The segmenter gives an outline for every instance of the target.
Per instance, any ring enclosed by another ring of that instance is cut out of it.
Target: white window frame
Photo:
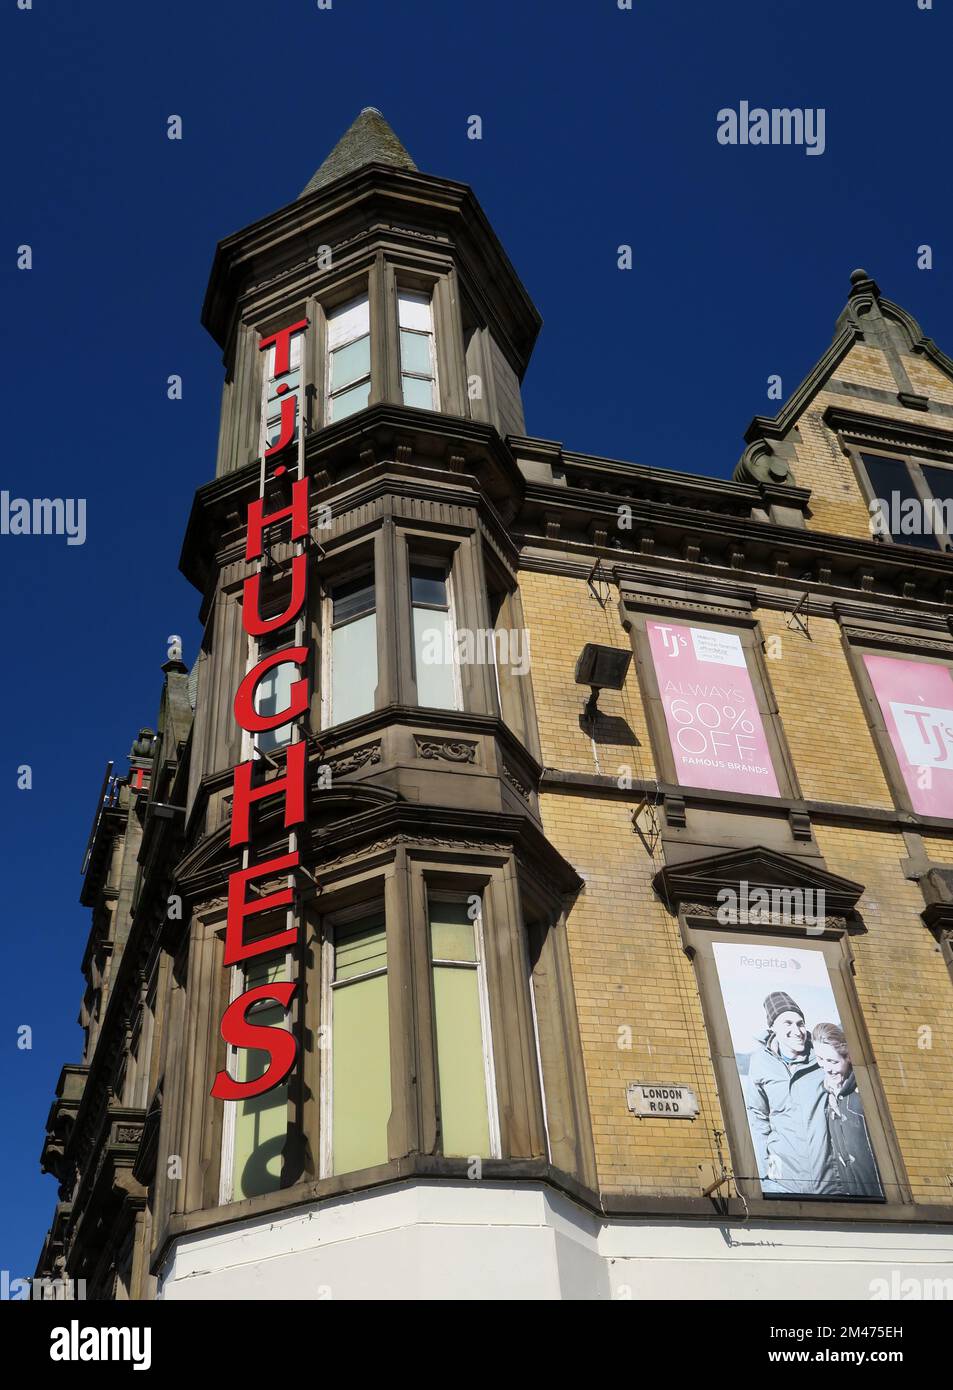
[[[403,377],[407,376],[417,380],[428,381],[432,384],[432,404],[430,408],[435,411],[440,410],[440,396],[435,339],[432,292],[397,285],[398,333],[398,365],[401,388],[401,401],[404,402]],[[428,339],[429,355],[431,370],[429,377],[418,372],[405,370],[403,366],[400,336],[404,331]],[[429,322],[429,329],[405,328],[400,321],[400,302],[402,297],[426,302]]]
[[[385,904],[383,896],[372,903],[365,901],[348,908],[326,914],[320,919],[321,964],[320,1017],[319,1021],[320,1055],[319,1081],[320,1089],[319,1121],[320,1129],[319,1178],[334,1176],[333,1155],[333,1031],[334,955],[336,934],[343,927],[367,917],[379,915],[384,919],[386,965],[341,982],[344,986],[390,973],[390,941],[387,935]],[[390,1007],[388,998],[388,1030],[390,1026]]]
[[[411,642],[415,682],[418,686],[417,693],[419,702],[419,689],[415,635],[413,630],[414,612],[418,609],[442,613],[446,612],[450,630],[450,662],[452,674],[454,703],[450,708],[460,712],[464,709],[461,671],[457,651],[457,625],[452,572],[453,566],[453,557],[442,558],[418,554],[408,548],[411,620]],[[438,605],[413,602],[413,571],[416,567],[442,571],[448,599],[446,609]],[[418,705],[419,708],[438,709],[443,707]]]
[[[369,399],[373,381],[373,363],[371,357],[371,334],[369,286],[365,288],[349,298],[324,310],[325,328],[325,367],[324,420],[326,425],[337,423],[333,414],[333,400],[367,381],[369,388]],[[334,354],[359,341],[364,337],[368,337],[368,372],[332,392],[332,365]],[[332,348],[330,344],[332,315],[341,310],[353,307],[362,302],[367,308],[367,330],[337,344]],[[348,419],[350,415],[341,418]]]
[[[375,617],[375,634],[377,635],[378,604],[377,599],[377,576],[373,558],[369,557],[368,563],[358,568],[356,572],[330,579],[324,585],[324,591],[321,603],[321,729],[333,727],[332,695],[333,691],[333,592],[336,585],[351,579],[359,579],[367,573],[374,585],[374,608],[339,625],[342,627],[359,620],[373,612]],[[378,668],[378,684],[380,679],[380,672]]]
[[[486,961],[483,926],[483,892],[442,889],[427,888],[427,931],[429,966],[429,986],[432,1011],[434,1007],[434,988],[433,973],[436,965],[477,971],[487,1109],[490,1158],[500,1158],[502,1153],[492,1034],[486,973]],[[434,956],[431,928],[431,905],[440,902],[469,903],[474,896],[480,897],[480,910],[477,917],[473,919],[476,961],[460,961]],[[434,1025],[434,1048],[437,1076],[437,1094],[439,1098],[439,1056],[436,1029]]]

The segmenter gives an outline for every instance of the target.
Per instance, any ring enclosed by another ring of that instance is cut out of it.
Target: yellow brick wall
[[[570,915],[568,933],[601,1190],[618,1193],[699,1195],[699,1165],[718,1161],[713,1130],[724,1130],[693,966],[681,948],[678,926],[653,893],[651,878],[663,864],[658,854],[653,862],[630,825],[632,807],[624,801],[548,793],[541,802],[547,836],[585,879],[585,887]],[[702,1111],[694,1122],[638,1119],[627,1112],[626,1085],[634,1081],[669,1081],[689,1085],[697,1093]],[[725,1161],[729,1162],[727,1145],[722,1140]]]
[[[833,375],[836,379],[867,386],[873,388],[895,392],[897,388],[891,368],[886,356],[880,348],[865,344],[855,344],[835,370]]]
[[[597,746],[599,765],[597,769],[591,738],[579,722],[590,688],[574,684],[575,664],[587,641],[631,651],[630,638],[620,624],[618,588],[611,586],[605,608],[600,607],[584,580],[527,572],[521,574],[520,587],[524,618],[531,633],[532,675],[544,764],[568,771],[620,776],[619,769],[630,768],[633,778],[654,778],[656,774],[633,661],[623,691],[602,691],[599,700],[599,712],[619,724],[603,726]],[[612,734],[614,726],[619,730],[620,742],[606,741],[602,733]],[[622,721],[629,726],[630,735],[623,731]]]
[[[764,662],[778,707],[781,722],[804,798],[890,809],[893,803],[843,648],[838,625],[833,619],[809,618],[810,640],[800,632],[787,627],[787,614],[773,610],[761,610],[758,614],[768,652],[779,651],[780,655]],[[773,637],[779,640],[779,646],[769,641]]]
[[[937,863],[946,865],[953,864],[953,836],[946,838],[931,837],[925,836],[923,840],[924,851],[928,858]]]
[[[800,417],[798,423],[799,440],[792,438],[797,455],[791,464],[795,484],[811,490],[809,529],[870,540],[869,512],[850,460],[844,455],[834,433],[823,424],[822,415],[831,403],[858,405],[854,399],[822,392]],[[865,400],[862,407],[866,410],[871,403]]]
[[[904,355],[902,361],[914,391],[936,401],[953,405],[953,382],[931,362],[922,356]]]

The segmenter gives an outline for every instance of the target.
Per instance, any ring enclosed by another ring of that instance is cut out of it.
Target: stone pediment
[[[699,858],[667,866],[654,875],[653,886],[663,901],[677,908],[680,903],[688,902],[715,905],[720,891],[726,888],[736,888],[743,882],[754,888],[823,891],[829,912],[844,914],[853,911],[863,891],[862,885],[824,870],[815,861],[759,846]]]

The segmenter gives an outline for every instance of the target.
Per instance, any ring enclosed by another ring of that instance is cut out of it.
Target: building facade
[[[541,320],[469,188],[419,172],[379,112],[364,110],[295,202],[219,243],[202,318],[222,350],[225,374],[216,475],[196,493],[180,564],[202,598],[203,646],[190,670],[171,646],[156,731],[141,730],[123,778],[107,778],[92,831],[81,900],[91,909],[81,1063],[63,1067],[41,1160],[61,1187],[37,1274],[85,1279],[90,1296],[122,1298],[876,1298],[943,1286],[953,1251],[953,565],[945,523],[953,491],[953,362],[859,270],[829,349],[775,417],[753,420],[733,481],[587,456],[526,434],[520,388]]]

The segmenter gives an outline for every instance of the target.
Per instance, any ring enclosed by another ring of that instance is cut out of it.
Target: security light
[[[591,693],[585,708],[585,714],[590,719],[594,719],[597,712],[598,695],[601,689],[622,689],[632,658],[632,652],[587,642],[576,664],[575,673],[575,683],[591,686]]]

